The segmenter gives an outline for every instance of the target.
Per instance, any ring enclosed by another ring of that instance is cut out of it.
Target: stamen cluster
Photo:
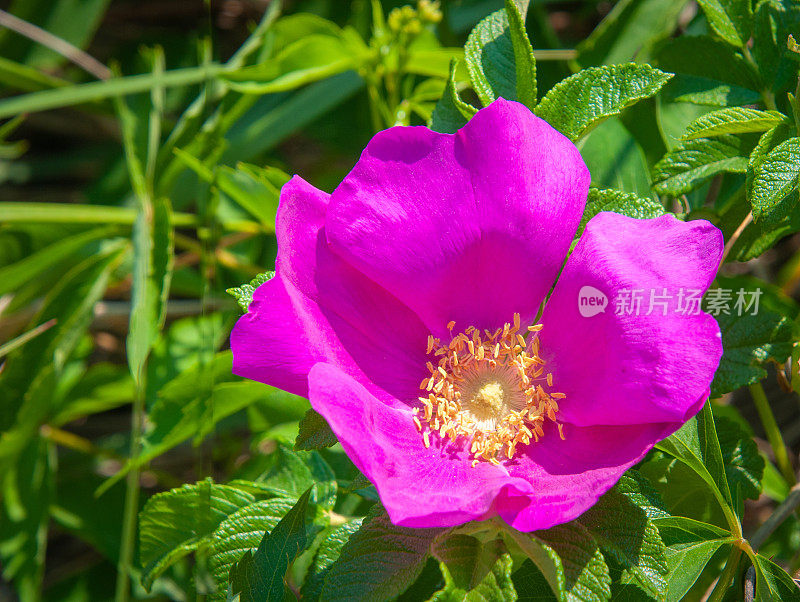
[[[419,397],[422,407],[413,408],[413,421],[423,437],[425,446],[429,448],[431,431],[452,441],[463,435],[469,442],[474,467],[482,460],[497,464],[504,458],[512,459],[518,445],[538,441],[544,434],[543,425],[546,419],[555,422],[563,439],[563,426],[556,421],[559,400],[565,397],[563,393],[549,392],[553,385],[553,374],[545,372],[545,362],[539,355],[539,338],[534,334],[543,328],[541,324],[528,327],[524,334],[533,333],[528,339],[520,333],[520,315],[515,313],[511,322],[493,332],[479,330],[472,326],[453,337],[454,322],[449,322],[450,341],[445,343],[429,334],[426,352],[439,359],[426,363],[431,375],[422,381],[421,387],[428,395]]]

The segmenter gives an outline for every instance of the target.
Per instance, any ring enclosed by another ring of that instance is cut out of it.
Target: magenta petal
[[[723,243],[721,231],[706,221],[682,222],[670,215],[651,220],[637,220],[612,213],[600,213],[591,220],[567,263],[542,316],[541,348],[555,379],[555,389],[565,393],[559,420],[579,426],[683,422],[699,410],[698,400],[706,397],[722,353],[720,333],[716,320],[708,314],[686,315],[679,313],[679,290],[705,292],[713,280],[721,258]],[[588,285],[607,295],[609,302],[605,311],[586,318],[579,312],[579,292]],[[640,311],[617,315],[617,302],[634,289],[643,291]],[[654,311],[648,316],[651,289],[657,297]],[[657,303],[665,288],[671,299],[663,298],[665,309]]]
[[[278,254],[275,277],[256,290],[248,312],[236,324],[231,339],[236,374],[306,396],[308,372],[317,361],[329,361],[335,363],[385,401],[396,403],[397,397],[406,402],[417,397],[420,382],[425,374],[427,330],[413,313],[389,293],[349,265],[329,249],[322,226],[329,196],[296,177],[283,187],[276,223]]]
[[[510,476],[523,478],[531,483],[530,491],[516,491],[512,486],[502,492],[496,503],[498,514],[511,526],[521,531],[540,530],[575,519],[596,503],[597,499],[612,487],[626,470],[643,458],[652,446],[678,428],[681,423],[640,425],[579,427],[564,425],[565,440],[561,440],[556,429],[551,425],[539,441],[530,445],[511,462],[506,464]]]
[[[231,348],[233,352],[233,374],[264,383],[301,396],[307,396],[307,374],[313,364],[325,355],[309,344],[309,336],[300,316],[313,315],[317,308],[292,288],[294,300],[290,295],[283,279],[277,277],[258,288],[250,305],[250,311],[238,320],[231,334]]]
[[[533,317],[557,274],[584,210],[590,175],[574,144],[520,104],[500,99],[478,112],[456,135],[439,134],[422,127],[396,127],[379,133],[372,139],[351,173],[333,193],[326,223],[327,235],[336,252],[415,311],[432,332],[442,335],[445,325],[452,319],[461,327],[495,328],[520,312],[525,322]]]
[[[377,488],[381,500],[394,524],[412,527],[447,527],[494,515],[493,501],[503,487],[513,487],[515,491],[526,491],[529,487],[525,478],[508,476],[504,469],[484,462],[473,468],[467,455],[448,446],[441,447],[439,438],[431,437],[432,446],[426,449],[421,435],[413,425],[411,412],[390,407],[374,398],[361,384],[331,364],[319,363],[313,367],[309,376],[310,401],[315,410],[325,417],[349,457]]]

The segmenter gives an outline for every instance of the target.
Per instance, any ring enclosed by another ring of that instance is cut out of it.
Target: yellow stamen
[[[483,460],[494,464],[513,459],[520,445],[527,445],[545,435],[543,425],[546,419],[555,422],[563,439],[563,429],[556,419],[559,400],[566,396],[562,393],[550,393],[542,387],[553,388],[553,377],[550,372],[545,375],[544,362],[539,356],[539,339],[534,337],[529,345],[519,332],[521,323],[519,314],[514,314],[513,321],[492,332],[485,330],[486,339],[482,340],[480,331],[472,326],[453,336],[454,320],[446,324],[451,338],[445,343],[430,335],[427,340],[427,353],[440,358],[437,365],[426,363],[431,376],[423,380],[420,389],[430,392],[428,397],[419,397],[422,406],[413,415],[414,424],[422,433],[425,446],[430,447],[430,432],[452,443],[462,436],[466,441],[475,467]],[[526,327],[529,332],[540,332],[541,324]]]

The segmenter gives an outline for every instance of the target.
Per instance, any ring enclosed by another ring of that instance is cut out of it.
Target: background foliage
[[[0,599],[34,600],[224,600],[676,600],[800,599],[790,574],[800,569],[800,490],[795,486],[798,443],[798,339],[800,114],[797,102],[800,5],[791,0],[622,0],[618,2],[459,0],[401,8],[390,0],[219,1],[13,0],[2,15],[0,38],[0,345]],[[521,101],[576,142],[591,170],[593,186],[584,220],[605,209],[644,219],[670,211],[684,219],[709,218],[726,234],[726,260],[715,287],[762,292],[759,314],[718,313],[726,353],[712,387],[713,401],[680,431],[663,442],[580,519],[544,532],[517,534],[492,520],[451,530],[394,528],[381,507],[374,489],[346,458],[324,421],[303,399],[231,375],[230,328],[275,260],[274,219],[280,187],[293,172],[330,191],[350,168],[373,132],[395,124],[428,124],[440,131],[455,131],[481,106],[500,96]],[[86,51],[63,58],[43,31]]]

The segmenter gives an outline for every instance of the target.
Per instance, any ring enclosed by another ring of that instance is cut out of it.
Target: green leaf
[[[350,482],[346,489],[350,492],[354,492],[360,490],[360,489],[371,488],[374,490],[374,487],[367,477],[359,471],[353,478]]]
[[[790,492],[790,488],[785,479],[778,469],[770,462],[764,459],[764,455],[761,454],[764,461],[764,472],[761,484],[764,495],[776,502],[780,502],[784,501]]]
[[[302,599],[316,601],[321,595],[325,580],[334,562],[339,558],[342,548],[353,534],[360,529],[362,522],[360,518],[346,523],[334,528],[330,528],[320,544],[302,588]]]
[[[595,602],[599,600],[609,600],[611,595],[611,579],[608,567],[597,542],[587,528],[578,521],[568,523],[530,534],[518,532],[512,529],[504,530],[504,535],[532,561],[536,570],[528,570],[516,578],[521,582],[526,582],[526,586],[518,591],[525,592],[532,590],[545,599],[552,599],[544,590],[544,582],[548,585],[555,599],[573,602]]]
[[[518,5],[519,0],[506,0],[505,5],[514,54],[517,99],[532,110],[537,103],[537,81],[536,62],[534,56],[533,49],[525,29],[525,11],[521,11]]]
[[[211,433],[219,421],[244,408],[257,403],[268,403],[277,417],[283,415],[290,419],[299,420],[308,408],[307,402],[296,396],[253,381],[244,381],[231,374],[232,356],[229,350],[216,355],[210,363],[199,362],[190,369],[185,371],[161,388],[148,416],[149,427],[144,438],[143,450],[136,461],[128,461],[121,470],[107,480],[98,491],[98,496],[119,480],[133,468],[141,466],[190,438],[199,440]]]
[[[312,491],[311,501],[327,509],[332,509],[336,498],[336,484],[334,472],[318,452],[295,451],[280,442],[275,451],[267,459],[268,464],[261,474],[255,479],[256,483],[241,484],[236,479],[230,484],[270,494],[285,497],[298,498],[302,492],[316,485]]]
[[[599,188],[617,189],[637,194],[641,199],[652,195],[651,184],[648,166],[640,146],[623,124],[620,119],[608,119],[591,131],[581,142],[581,153],[585,160],[591,174],[592,184]]]
[[[33,92],[57,87],[68,86],[70,83],[65,80],[43,73],[27,65],[22,64],[0,56],[0,83],[11,88],[24,92]]]
[[[577,140],[586,134],[590,129],[609,117],[620,114],[627,107],[642,99],[652,97],[673,76],[647,65],[629,64],[587,68],[569,77],[555,85],[544,97],[536,108],[535,113],[572,140]]]
[[[784,362],[791,353],[797,334],[792,318],[797,315],[797,310],[765,283],[740,278],[728,279],[719,278],[719,286],[733,291],[734,301],[742,289],[745,295],[760,290],[758,314],[753,315],[752,310],[744,312],[739,316],[733,308],[729,314],[721,313],[715,316],[720,326],[722,337],[723,355],[711,386],[711,395],[715,397],[759,381],[767,376],[766,367],[769,361]]]
[[[536,69],[531,46],[524,29],[524,23],[516,7],[506,2],[507,9],[496,11],[480,21],[470,34],[464,48],[467,67],[474,90],[485,107],[500,97],[510,100],[518,100],[531,107],[536,98]],[[509,26],[509,13],[513,22]]]
[[[751,36],[753,20],[753,15],[750,0],[697,0],[714,31],[727,42],[735,46],[742,47],[747,43]]]
[[[456,79],[457,63],[455,59],[450,63],[450,74],[444,92],[438,101],[432,113],[430,127],[435,131],[443,133],[454,133],[466,124],[469,119],[477,112],[475,108],[463,101],[459,95]]]
[[[174,233],[171,221],[171,208],[167,199],[159,199],[151,204],[142,198],[139,215],[133,229],[134,253],[134,267],[132,291],[132,304],[127,342],[128,361],[132,376],[137,383],[142,380],[146,360],[164,323],[166,312],[166,306],[172,274]]]
[[[580,236],[589,220],[600,212],[608,211],[617,213],[638,219],[646,219],[658,217],[666,213],[661,203],[648,197],[642,198],[635,194],[622,192],[621,190],[590,188],[585,209],[576,236]]]
[[[771,220],[785,216],[788,210],[782,202],[792,192],[797,188],[800,171],[800,138],[792,138],[778,145],[766,155],[761,163],[756,167],[752,184],[751,201],[754,220],[764,219]]]
[[[676,74],[672,81],[664,87],[663,96],[665,100],[720,106],[752,104],[761,100],[759,79],[745,59],[726,44],[707,36],[680,36],[663,44],[657,51],[657,65],[661,68]]]
[[[776,111],[763,111],[749,108],[731,107],[704,114],[689,124],[682,138],[684,140],[699,138],[706,138],[723,134],[736,134],[756,132],[765,132],[785,120],[784,116]]]
[[[668,454],[656,451],[640,467],[641,472],[650,480],[663,500],[669,513],[676,516],[683,516],[721,526],[728,525],[728,520],[723,513],[718,499],[710,487],[692,468]]]
[[[394,526],[379,503],[370,509],[359,530],[352,534],[342,549],[338,560],[331,566],[320,597],[320,601],[392,599],[402,593],[421,573],[428,557],[431,544],[442,529],[409,528]]]
[[[687,465],[710,487],[729,522],[738,521],[733,513],[733,500],[727,479],[724,461],[717,436],[712,413],[707,402],[696,417],[689,421],[676,432],[656,445],[657,448],[666,452]]]
[[[336,38],[341,37],[342,29],[333,22],[316,14],[303,12],[284,16],[275,21],[269,32],[274,38],[274,45],[279,50],[284,48],[303,38],[314,35],[324,35]]]
[[[286,574],[295,559],[306,549],[314,535],[307,532],[306,518],[311,490],[309,489],[300,498],[294,506],[262,540],[255,553],[246,552],[239,562],[230,571],[229,592],[234,595],[238,594],[240,602],[260,602],[264,600],[283,600]]]
[[[409,53],[408,58],[404,65],[404,72],[425,76],[432,78],[440,78],[444,79],[449,78],[451,62],[463,59],[464,54],[462,48],[442,48],[425,46],[422,48],[418,48],[413,45],[408,49]],[[466,77],[466,71],[464,71],[464,77]]]
[[[486,543],[480,541],[476,538],[465,534],[454,534],[435,541],[431,551],[434,557],[440,562],[447,584],[446,590],[458,589],[467,592],[477,587],[484,580],[504,551],[501,539]]]
[[[4,400],[0,407],[0,431],[5,433],[0,439],[0,477],[4,470],[6,461],[13,463],[16,454],[41,425],[57,410],[55,403],[58,399],[58,392],[55,388],[55,376],[63,370],[93,319],[95,304],[102,299],[112,275],[123,259],[126,250],[124,241],[110,242],[103,250],[85,259],[70,269],[48,291],[39,310],[31,319],[31,326],[55,319],[57,324],[7,356],[0,377],[0,397]]]
[[[788,35],[794,34],[796,38],[800,24],[800,8],[794,0],[759,0],[755,5],[753,56],[765,83],[776,93],[789,88],[794,89],[797,73],[797,65],[786,51]]]
[[[770,560],[759,554],[756,558],[756,602],[770,602],[778,600],[782,602],[795,602],[800,600],[800,589],[791,577],[785,571]]]
[[[220,190],[259,221],[269,233],[273,231],[280,193],[280,188],[289,180],[289,176],[276,168],[263,168],[253,165],[238,163],[235,169],[225,166],[220,167],[216,176],[216,184]]]
[[[677,602],[683,599],[717,551],[724,545],[731,543],[735,540],[729,532],[709,524],[682,517],[663,517],[655,520],[666,548],[666,558],[669,569],[666,598],[667,602]]]
[[[277,56],[262,63],[232,71],[225,72],[224,75],[233,89],[246,94],[266,94],[290,90],[337,74],[358,67],[366,55],[359,55],[340,38],[327,35],[314,34],[297,40],[281,50]]]
[[[112,409],[131,402],[134,398],[135,390],[132,379],[128,371],[115,364],[107,363],[98,363],[89,367],[81,378],[68,392],[63,403],[59,405],[58,413],[49,420],[49,425],[57,427],[77,419]]]
[[[200,159],[183,150],[176,148],[174,150],[176,157],[197,174],[202,180],[214,185],[223,193],[260,222],[265,232],[274,232],[274,224],[281,187],[290,179],[288,175],[275,168],[266,168],[240,163],[234,169],[223,165],[213,172]]]
[[[345,72],[310,85],[287,97],[280,95],[270,95],[260,98],[236,123],[225,135],[226,149],[220,160],[228,164],[262,154],[271,149],[294,132],[312,123],[352,96],[364,86],[364,81],[354,70]]]
[[[516,100],[516,76],[513,46],[508,28],[508,17],[505,10],[499,10],[484,18],[471,32],[465,45],[465,56],[467,67],[473,87],[483,105],[487,106],[500,96],[509,100]]]
[[[547,580],[542,573],[530,559],[525,559],[519,568],[512,575],[513,583],[518,594],[518,602],[559,602],[552,590]]]
[[[275,271],[269,271],[260,274],[248,283],[237,287],[227,289],[226,292],[234,297],[244,313],[247,312],[255,291],[259,286],[272,279],[275,275]]]
[[[636,470],[630,469],[623,475],[615,486],[613,490],[624,496],[644,512],[649,520],[669,516],[664,503],[658,492],[648,478]]]
[[[640,148],[646,162],[648,174],[656,163],[667,153],[666,135],[662,126],[662,108],[656,96],[636,103],[624,111],[619,117],[619,121],[631,135]]]
[[[224,519],[237,510],[254,502],[256,498],[251,494],[231,486],[214,484],[209,480],[189,485],[153,496],[148,500],[140,514],[139,529],[140,560],[143,567],[142,582],[148,590],[155,579],[177,560],[206,542]]]
[[[496,541],[485,546],[494,552],[488,554],[488,558],[494,558],[492,564],[486,567],[486,571],[481,570],[484,576],[481,581],[468,587],[464,587],[459,584],[455,575],[450,573],[454,568],[454,564],[441,563],[440,567],[445,579],[445,587],[430,598],[430,602],[516,602],[517,596],[511,576],[513,561],[510,555],[506,554],[499,555],[498,544]]]
[[[764,474],[765,462],[763,458],[759,453],[758,447],[752,437],[736,422],[728,418],[715,416],[715,423],[726,471],[726,475],[732,491],[739,491],[744,498],[757,499],[762,491],[761,482]]]
[[[576,521],[553,527],[545,531],[536,532],[536,536],[558,554],[563,568],[565,594],[562,599],[568,602],[591,602],[609,600],[611,596],[611,579],[608,567],[596,541],[585,527]]]
[[[780,218],[782,211],[778,210],[771,219],[765,219],[748,226],[742,231],[728,254],[728,261],[747,261],[759,256],[774,246],[777,241],[786,236],[800,230],[800,212],[791,209],[785,217]],[[790,128],[786,122],[782,122],[761,136],[758,143],[751,153],[746,174],[745,183],[746,188],[741,186],[740,178],[738,184],[740,191],[735,198],[725,204],[716,223],[728,240],[737,230],[751,209],[751,205],[743,199],[747,190],[751,190],[756,167],[762,163],[769,151],[786,138]],[[799,195],[796,191],[778,205],[784,210],[793,204]]]
[[[611,10],[589,36],[577,46],[579,52],[578,61],[582,66],[618,64],[634,60],[647,62],[653,47],[659,41],[669,37],[675,29],[681,12],[686,4],[686,0],[622,0],[614,4]]]
[[[299,424],[299,432],[295,444],[295,449],[302,450],[311,450],[334,446],[338,441],[335,435],[322,415],[312,409],[309,409]]]
[[[537,589],[542,590],[541,584],[543,580],[558,600],[563,600],[566,595],[566,582],[564,566],[561,559],[555,549],[546,544],[534,535],[520,532],[513,529],[509,529],[504,532],[505,536],[525,554],[535,567],[536,573],[526,575],[526,579],[535,580]]]
[[[211,535],[208,544],[209,552],[208,563],[209,569],[217,584],[219,594],[224,594],[231,568],[247,552],[255,552],[266,532],[273,530],[278,523],[294,506],[296,499],[279,497],[249,504],[228,515]]]
[[[769,153],[773,150],[780,144],[788,140],[792,137],[793,129],[787,119],[769,129],[769,130],[760,137],[756,145],[750,155],[748,167],[746,183],[750,196],[752,196],[752,186],[755,175],[755,171],[761,167]]]
[[[648,511],[637,504],[644,500],[648,504],[657,494],[642,476],[634,477],[624,476],[615,487],[600,498],[597,503],[577,520],[591,533],[603,550],[611,555],[625,570],[624,581],[637,583],[645,590],[658,597],[666,590],[667,565],[664,546],[657,528],[648,515]],[[665,516],[665,511],[648,506],[657,512],[656,516]]]
[[[13,583],[15,592],[21,600],[41,600],[42,581],[45,573],[45,558],[48,540],[48,528],[50,521],[50,506],[55,500],[55,485],[56,457],[54,445],[41,437],[33,435],[26,439],[24,450],[10,472],[3,476],[3,503],[0,507],[0,556],[2,580]]]
[[[653,171],[653,188],[657,193],[676,197],[694,190],[710,178],[721,173],[745,173],[748,162],[743,141],[734,135],[723,135],[715,138],[689,140],[681,143],[656,164]]]
[[[111,238],[120,231],[112,227],[105,227],[90,230],[65,237],[35,252],[28,255],[23,259],[0,268],[0,295],[14,291],[27,282],[31,280],[46,274],[51,270],[63,265],[68,261],[74,261],[99,241],[105,239]],[[3,218],[5,222],[5,206]]]

